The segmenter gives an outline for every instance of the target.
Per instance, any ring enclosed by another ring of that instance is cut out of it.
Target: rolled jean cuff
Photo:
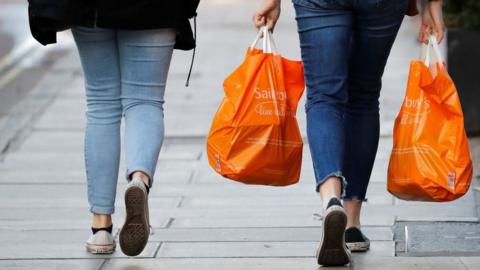
[[[368,202],[368,199],[367,198],[363,198],[356,196],[342,196],[342,198],[341,199],[345,201],[349,201],[364,202]]]
[[[341,171],[337,171],[329,174],[326,176],[320,181],[318,181],[316,188],[316,192],[319,192],[320,188],[321,185],[328,179],[332,177],[336,177],[341,179],[341,186],[342,184],[341,191],[342,195],[340,196],[344,197],[345,195],[346,188],[347,184],[347,182]]]
[[[112,215],[114,212],[114,207],[110,207],[96,206],[91,206],[90,208],[90,212],[94,214],[107,215]]]
[[[149,177],[149,183],[150,189],[153,185],[153,173],[148,169],[144,167],[139,167],[134,167],[126,170],[126,179],[128,183],[131,179],[130,180],[130,175],[137,171],[139,171],[145,174]]]

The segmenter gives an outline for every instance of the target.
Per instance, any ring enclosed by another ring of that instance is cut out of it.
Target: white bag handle
[[[434,35],[430,35],[427,45],[423,44],[422,47],[421,58],[424,62],[427,67],[433,62],[438,62],[443,63],[443,58],[440,51],[436,37]],[[433,56],[435,57],[434,61],[432,61],[432,54],[431,50],[433,47]]]
[[[255,39],[250,47],[252,51],[257,45],[260,39],[263,38],[262,43],[262,48],[264,53],[272,53],[277,54],[277,51],[275,43],[274,43],[272,35],[267,26],[262,26],[259,31]]]

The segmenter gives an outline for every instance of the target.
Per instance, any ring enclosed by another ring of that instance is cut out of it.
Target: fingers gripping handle
[[[433,54],[435,58],[436,62],[442,63],[443,62],[443,58],[439,48],[437,40],[435,36],[431,35],[429,38],[428,43],[427,45],[423,45],[422,51],[422,55],[421,57],[427,67],[428,66],[432,63],[432,51],[433,49]]]
[[[260,40],[261,38],[262,40],[262,49],[264,53],[272,53],[277,54],[277,51],[275,43],[274,43],[272,35],[267,26],[262,26],[259,31],[255,39],[250,47],[252,51],[258,44]]]

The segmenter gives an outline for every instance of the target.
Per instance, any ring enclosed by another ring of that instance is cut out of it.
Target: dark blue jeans
[[[389,54],[406,11],[407,0],[293,0],[295,8],[307,87],[307,132],[314,168],[318,191],[321,184],[330,177],[335,176],[343,180],[343,199],[364,201],[379,141],[379,99],[381,87],[381,80]]]

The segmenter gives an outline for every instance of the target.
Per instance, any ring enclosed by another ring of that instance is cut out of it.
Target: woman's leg
[[[317,186],[317,190],[322,196],[325,205],[332,196],[340,197],[344,183],[343,167],[344,153],[344,112],[348,97],[347,83],[348,79],[349,48],[353,16],[352,11],[338,4],[325,1],[298,1],[294,0],[297,17],[298,29],[307,86],[307,101],[306,105],[307,119],[307,132],[314,168]]]
[[[129,181],[133,173],[137,172],[151,187],[159,154],[163,141],[164,131],[163,108],[165,87],[176,35],[174,29],[158,29],[156,30],[132,31],[119,31],[118,38],[122,79],[122,92],[121,97],[126,124],[125,137],[125,152],[127,169],[126,177]]]
[[[352,29],[353,13],[348,5],[341,1],[294,0],[303,61],[304,65],[307,89],[307,102],[306,106],[307,118],[307,133],[314,167],[317,189],[321,195],[325,209],[322,226],[322,236],[317,254],[317,263],[326,266],[338,266],[347,264],[350,260],[350,254],[345,246],[344,233],[347,223],[347,217],[339,198],[345,187],[345,179],[343,174],[344,146],[344,117],[345,105],[348,100],[348,71],[350,40]]]
[[[122,108],[120,100],[120,73],[115,31],[106,29],[75,27],[72,31],[79,53],[84,73],[87,105],[85,139],[85,161],[88,186],[88,194],[90,206],[90,210],[94,215],[93,227],[107,227],[111,225],[110,215],[114,213],[114,205],[118,175],[120,151],[120,128]]]
[[[162,145],[164,133],[163,110],[164,94],[168,72],[176,36],[175,29],[157,29],[155,30],[129,31],[118,31],[118,39],[122,81],[122,92],[121,99],[126,122],[125,139],[125,152],[127,169],[126,178],[130,182],[125,193],[126,219],[119,236],[120,245],[124,253],[130,256],[135,256],[141,253],[148,241],[150,230],[148,202],[148,192],[153,183],[154,175],[159,153]]]
[[[379,101],[381,85],[381,80],[390,51],[404,17],[407,1],[403,0],[384,0],[380,1],[360,0],[356,9],[354,21],[354,30],[352,36],[352,47],[349,71],[349,97],[346,109],[345,119],[346,151],[344,163],[344,173],[348,183],[344,198],[344,204],[348,217],[348,227],[359,227],[361,204],[365,199],[366,193],[378,146],[380,128],[379,121]]]

